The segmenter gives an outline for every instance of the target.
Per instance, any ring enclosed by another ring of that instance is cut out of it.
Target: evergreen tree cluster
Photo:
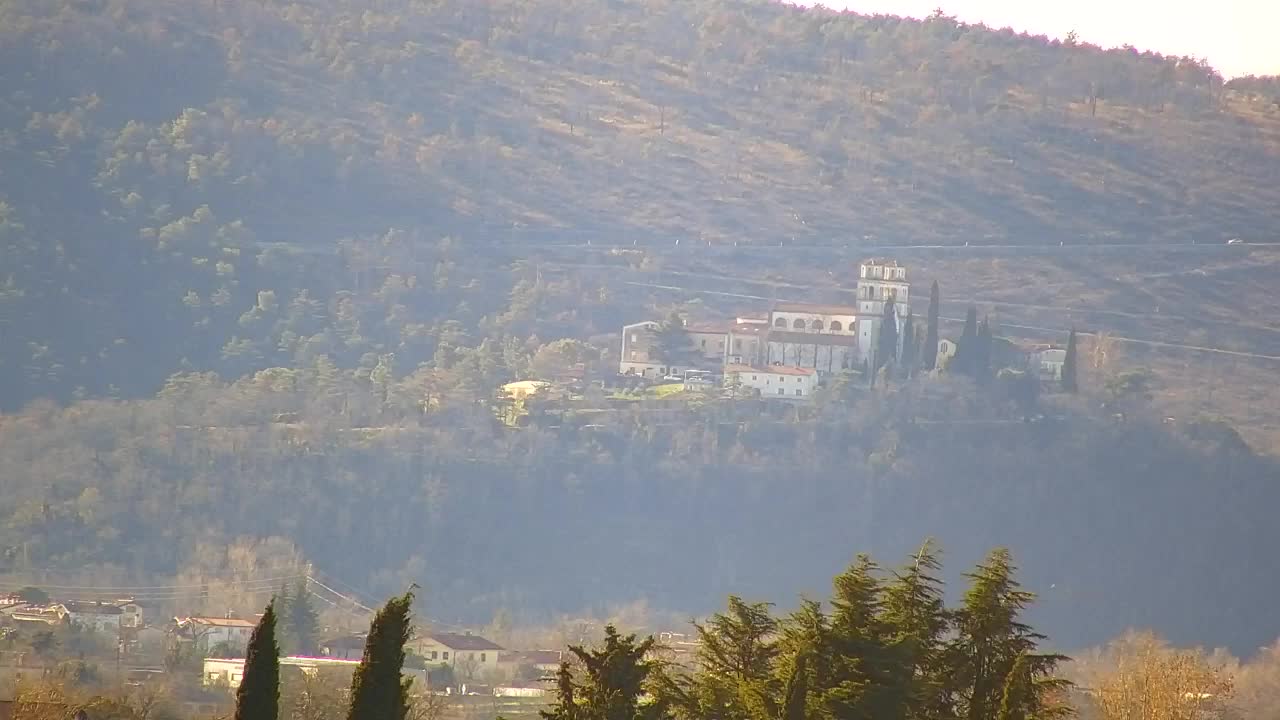
[[[412,678],[404,677],[405,645],[411,637],[410,609],[415,595],[410,592],[387,601],[372,621],[362,660],[353,675],[347,720],[405,720],[411,709],[410,692]],[[275,607],[288,607],[291,620],[282,624],[290,632],[289,622],[297,622],[305,608],[314,623],[314,612],[308,609],[304,584],[294,595],[283,594],[269,603],[251,636],[247,649],[242,683],[237,691],[234,720],[277,720],[279,713],[280,683],[279,660],[281,649],[277,641],[278,618]]]
[[[945,606],[938,550],[929,542],[901,569],[887,573],[864,554],[834,579],[829,608],[808,600],[786,618],[774,618],[769,603],[752,603],[730,596],[726,610],[697,627],[700,643],[695,667],[686,672],[664,669],[651,685],[656,707],[680,720],[996,720],[1057,717],[1068,712],[1060,697],[1069,683],[1055,676],[1055,667],[1067,658],[1041,650],[1044,638],[1021,618],[1034,596],[1019,586],[1009,552],[998,548],[966,576],[971,584],[958,607]],[[565,707],[577,712],[583,704],[570,701]],[[546,717],[555,720],[571,716],[563,712]],[[589,713],[580,717],[594,719],[605,716]]]

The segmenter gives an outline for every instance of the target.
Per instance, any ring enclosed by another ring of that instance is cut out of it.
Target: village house
[[[681,376],[688,370],[705,370],[718,369],[723,365],[728,341],[729,324],[693,323],[684,325],[684,334],[687,344],[676,358],[663,358],[656,352],[654,336],[661,330],[661,324],[654,321],[646,321],[624,326],[623,331],[618,373],[660,379],[667,376]]]
[[[725,387],[748,389],[757,392],[762,398],[796,400],[809,398],[816,390],[818,375],[814,369],[781,366],[755,367],[743,365],[730,365],[725,368]]]
[[[61,604],[67,609],[69,621],[81,627],[102,633],[119,634],[122,629],[135,630],[143,627],[143,609],[136,603],[131,601],[113,602],[87,601],[69,601]]]
[[[518,668],[530,668],[548,676],[557,671],[561,663],[565,660],[563,651],[558,650],[527,650],[503,652],[500,663]]]
[[[336,659],[351,660],[361,660],[367,638],[366,634],[354,634],[350,635],[344,635],[320,642],[320,656]]]
[[[1039,371],[1042,380],[1049,381],[1061,381],[1066,357],[1066,349],[1050,347],[1039,351],[1033,358],[1033,364]]]
[[[958,348],[958,344],[955,340],[948,338],[941,338],[938,343],[936,366],[940,368],[945,368],[948,362],[957,355]]]
[[[174,618],[172,632],[179,641],[192,643],[197,648],[203,651],[207,651],[221,644],[225,644],[233,648],[242,649],[246,647],[255,623],[245,620],[233,618],[199,617],[187,617],[185,618]]]
[[[446,664],[467,676],[498,669],[502,647],[480,636],[468,633],[427,632],[411,640],[406,647],[430,664]]]

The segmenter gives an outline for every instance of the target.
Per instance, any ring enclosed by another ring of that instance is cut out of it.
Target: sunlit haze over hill
[[[1280,3],[1266,0],[1225,0],[1213,4],[1188,0],[1161,1],[1157,0],[1080,0],[1073,2],[1009,0],[829,0],[816,4],[870,14],[890,14],[924,18],[939,6],[948,14],[966,22],[1060,37],[1074,30],[1082,40],[1106,47],[1129,45],[1170,55],[1204,57],[1226,77],[1280,73],[1280,44],[1274,39],[1274,29],[1280,26]]]

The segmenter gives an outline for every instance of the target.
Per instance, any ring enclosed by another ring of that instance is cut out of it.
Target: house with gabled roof
[[[458,671],[465,670],[465,674],[473,675],[478,672],[484,672],[498,669],[504,648],[480,636],[471,633],[425,632],[410,641],[406,647],[430,664],[446,664]]]
[[[190,642],[203,652],[222,644],[237,649],[244,649],[255,626],[253,622],[235,618],[203,617],[174,618],[171,632],[181,642]]]

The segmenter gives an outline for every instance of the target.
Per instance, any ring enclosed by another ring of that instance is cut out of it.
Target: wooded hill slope
[[[922,22],[816,11],[748,0],[534,0],[361,2],[17,0],[0,5],[0,314],[3,407],[38,397],[152,392],[179,367],[238,372],[297,349],[253,326],[252,312],[299,299],[341,315],[339,293],[386,281],[388,254],[352,253],[346,240],[403,231],[395,257],[432,268],[435,295],[402,311],[433,338],[446,318],[473,330],[524,275],[485,279],[457,272],[456,264],[492,271],[531,248],[554,242],[828,243],[1186,241],[1268,237],[1280,216],[1280,110],[1265,79],[1226,84],[1202,62],[1061,43],[934,18]],[[360,318],[364,338],[404,330],[382,315]],[[395,349],[393,341],[350,342],[342,344],[356,356]]]

